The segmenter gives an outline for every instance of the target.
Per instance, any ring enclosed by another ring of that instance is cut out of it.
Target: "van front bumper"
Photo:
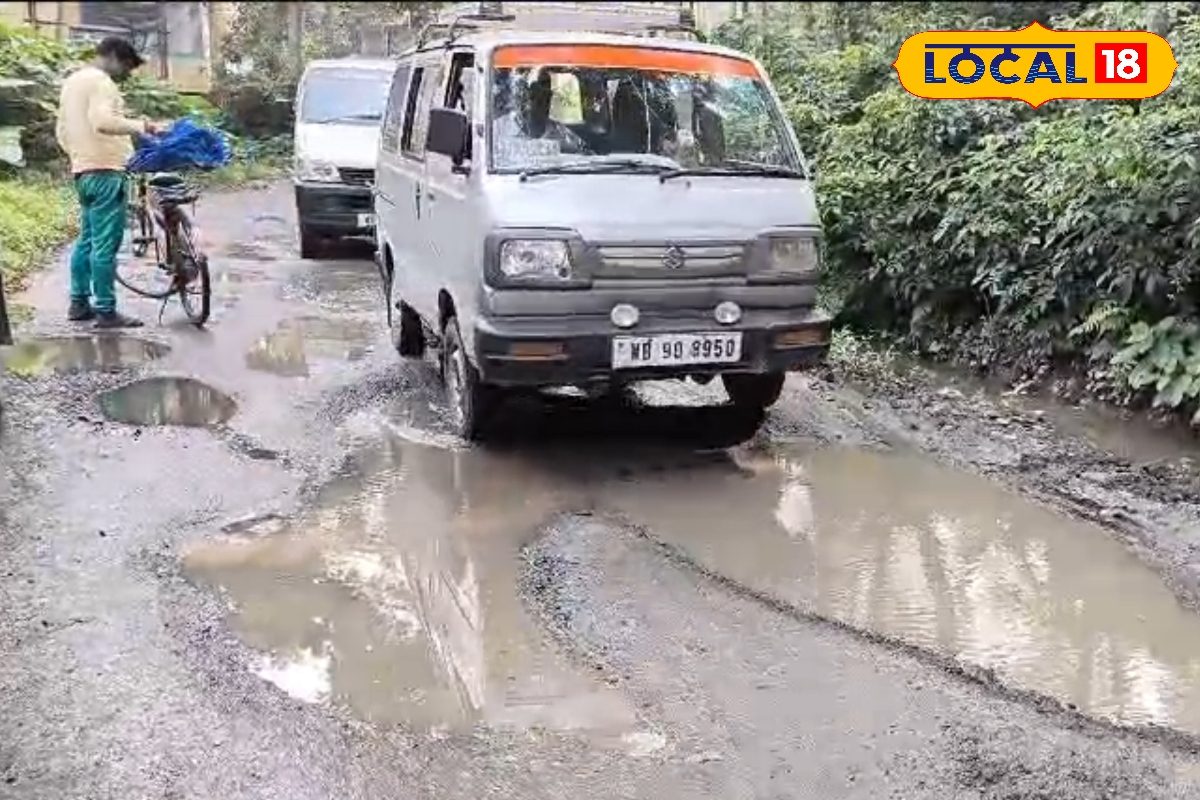
[[[822,363],[829,347],[831,318],[811,308],[746,310],[738,324],[719,325],[710,314],[682,312],[644,315],[632,329],[618,329],[607,316],[588,315],[509,317],[482,316],[477,319],[474,332],[477,368],[485,382],[505,386],[583,385],[600,382],[628,382],[651,379],[717,375],[723,373],[760,373],[798,370]],[[614,336],[642,336],[671,333],[728,333],[736,330],[742,333],[742,353],[738,362],[622,369],[612,368],[612,344]],[[794,334],[793,338],[803,340],[803,345],[780,343],[781,334]]]
[[[371,188],[366,186],[352,186],[341,184],[295,183],[297,212],[301,225],[317,233],[344,235],[370,233],[373,229],[373,201]]]

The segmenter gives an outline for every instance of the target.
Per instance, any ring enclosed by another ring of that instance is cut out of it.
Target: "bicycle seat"
[[[155,173],[148,181],[149,185],[158,189],[176,187],[184,184],[184,179],[179,175],[175,173]]]

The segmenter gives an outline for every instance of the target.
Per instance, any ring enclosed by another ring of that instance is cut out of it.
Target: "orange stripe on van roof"
[[[545,66],[575,66],[609,68],[629,68],[663,72],[733,75],[757,79],[760,75],[752,62],[743,59],[722,55],[690,51],[614,45],[512,45],[496,48],[493,64],[498,68]]]

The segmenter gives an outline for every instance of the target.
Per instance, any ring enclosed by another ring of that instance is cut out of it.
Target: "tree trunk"
[[[0,345],[11,345],[13,342],[4,293],[2,276],[0,276]]]
[[[303,45],[304,25],[304,10],[302,2],[290,2],[287,9],[288,17],[288,41],[291,52],[292,66],[297,76],[303,71],[304,63]]]

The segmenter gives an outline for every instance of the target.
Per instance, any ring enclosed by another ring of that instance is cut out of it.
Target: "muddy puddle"
[[[446,725],[539,726],[630,734],[636,720],[626,698],[562,658],[520,600],[521,551],[558,513],[581,510],[635,523],[715,572],[798,607],[993,670],[1007,684],[1053,696],[1090,714],[1123,723],[1165,725],[1200,733],[1200,618],[1181,607],[1159,578],[1105,531],[1052,513],[984,480],[946,469],[914,455],[833,448],[695,448],[670,439],[645,444],[643,410],[605,411],[605,423],[585,424],[590,412],[549,404],[544,439],[461,449],[432,446],[436,439],[390,437],[385,447],[368,451],[297,520],[208,539],[187,554],[184,566],[191,577],[227,598],[234,630],[258,654],[249,669],[302,700],[340,702],[365,719],[431,728]],[[580,426],[574,440],[559,429],[569,418]],[[691,420],[697,411],[685,409],[674,413]]]
[[[675,474],[638,471],[600,493],[603,502],[711,569],[752,588],[830,618],[993,669],[1008,684],[1060,698],[1088,713],[1124,723],[1161,724],[1200,733],[1200,617],[1182,608],[1157,575],[1100,528],[1061,517],[984,480],[943,468],[914,455],[872,453],[848,448],[763,452],[735,449],[728,461],[709,459]]]
[[[944,384],[947,391],[959,391],[967,395],[982,393],[998,401],[1001,407],[1035,415],[1044,419],[1061,433],[1085,440],[1097,448],[1136,465],[1185,460],[1200,462],[1200,436],[1183,424],[1152,421],[1145,412],[1134,412],[1091,401],[1074,404],[1056,398],[1048,391],[1027,393],[1014,391],[999,381],[990,381],[944,366],[920,365],[922,369]]]
[[[200,543],[184,555],[185,570],[194,580],[218,590],[230,603],[232,628],[257,654],[248,668],[301,701],[339,703],[366,720],[383,724],[402,723],[420,730],[465,728],[480,722],[497,728],[581,730],[614,739],[636,731],[633,710],[616,690],[565,662],[530,617],[517,592],[521,547],[558,508],[569,504],[569,492],[532,465],[479,452],[450,451],[395,439],[367,454],[344,477],[326,486],[310,510],[292,522],[268,521],[261,530],[245,530]]]
[[[248,368],[284,377],[307,377],[311,370],[311,362],[320,360],[357,361],[365,356],[374,331],[371,325],[364,321],[312,316],[283,321],[274,332],[261,338],[244,356]]]
[[[21,341],[12,346],[0,347],[0,365],[11,374],[31,377],[54,373],[118,370],[135,367],[164,356],[171,350],[168,346],[146,340],[116,335],[95,335],[91,336],[45,337]]]
[[[207,384],[188,378],[157,377],[131,383],[103,393],[98,399],[102,413],[111,420],[134,425],[204,427],[219,425],[229,420],[237,411],[237,404],[233,399]]]

